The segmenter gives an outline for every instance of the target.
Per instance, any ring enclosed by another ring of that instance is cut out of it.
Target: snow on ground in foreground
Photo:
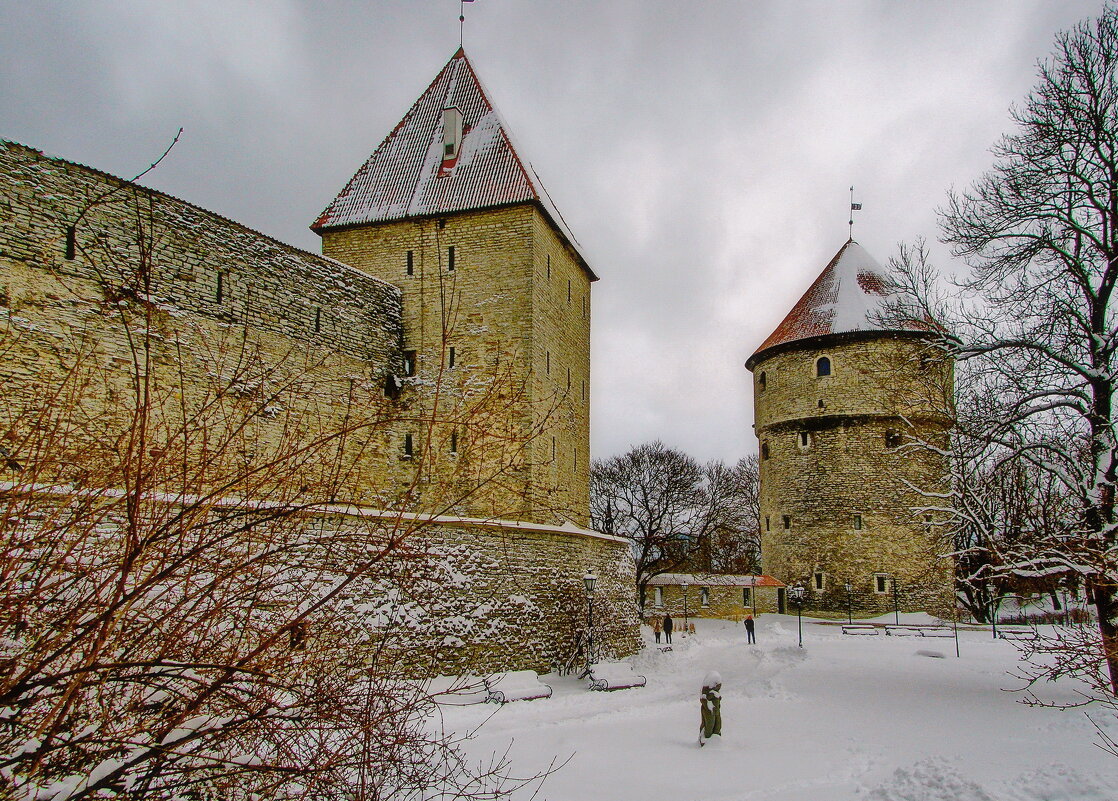
[[[1033,709],[1020,703],[1020,694],[1004,691],[1019,684],[1010,674],[1018,656],[1013,645],[980,631],[960,631],[961,658],[956,659],[953,639],[842,635],[840,627],[804,620],[804,650],[797,648],[796,618],[769,614],[758,619],[756,646],[746,645],[743,625],[699,619],[695,638],[677,638],[672,651],[664,654],[651,645],[631,661],[648,679],[647,687],[607,693],[588,692],[574,677],[545,676],[556,692],[551,699],[507,704],[496,711],[486,704],[444,709],[446,725],[461,733],[485,721],[467,750],[478,761],[508,748],[515,772],[524,775],[570,757],[569,763],[544,783],[539,801],[740,801],[744,799],[898,801],[1110,801],[1118,797],[1118,760],[1094,746],[1096,732],[1082,710]],[[709,669],[722,673],[723,735],[701,749],[697,745],[700,682]],[[1049,699],[1074,700],[1073,686],[1046,686]],[[1115,737],[1118,723],[1097,708],[1091,713]],[[924,616],[901,616],[910,623]]]

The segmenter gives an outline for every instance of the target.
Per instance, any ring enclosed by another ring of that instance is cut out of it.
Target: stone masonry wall
[[[789,584],[802,583],[809,591],[804,608],[843,617],[850,603],[863,615],[893,610],[893,584],[896,580],[898,605],[902,610],[946,613],[951,604],[952,564],[940,555],[950,549],[941,541],[938,515],[921,509],[941,503],[921,493],[941,491],[948,471],[941,455],[919,442],[945,447],[950,423],[951,367],[918,338],[881,334],[873,337],[817,341],[761,359],[754,366],[757,432],[761,451],[762,560],[766,572]],[[831,376],[817,377],[814,364],[821,355],[832,359]],[[848,581],[853,587],[849,599],[844,586]],[[877,576],[886,576],[884,592]]]
[[[150,253],[152,298],[193,314],[276,333],[369,362],[381,378],[398,364],[402,307],[400,293],[389,284],[336,261],[299,250],[188,203],[80,165],[45,156],[32,149],[0,139],[0,257],[79,278],[108,282],[127,294],[146,291],[136,283],[136,256],[141,245]],[[67,258],[67,237],[73,227],[73,258]]]
[[[404,351],[414,351],[417,358],[415,389],[426,392],[417,403],[428,409],[446,400],[448,390],[468,398],[471,384],[481,375],[499,376],[509,387],[523,388],[524,401],[510,417],[521,438],[533,440],[520,459],[517,474],[509,477],[505,516],[550,523],[567,519],[584,526],[589,520],[589,281],[570,249],[565,246],[534,204],[524,205],[323,232],[323,252],[399,286],[404,298]],[[445,456],[453,422],[419,433]],[[475,434],[466,428],[459,433],[468,438]]]

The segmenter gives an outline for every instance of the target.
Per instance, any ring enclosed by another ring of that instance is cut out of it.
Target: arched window
[[[761,443],[761,456],[762,460],[766,460],[770,458],[770,452],[769,445],[767,441]]]
[[[831,362],[829,357],[822,356],[816,362],[816,377],[823,377],[831,375]]]
[[[766,371],[761,371],[758,376],[758,383],[759,389],[762,393],[767,387],[767,380]]]

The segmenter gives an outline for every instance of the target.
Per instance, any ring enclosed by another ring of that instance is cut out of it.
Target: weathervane
[[[468,2],[474,2],[474,0],[460,0],[460,14],[459,18],[460,28],[460,48],[464,46],[464,4]]]
[[[853,212],[862,209],[861,203],[855,203],[853,197],[854,187],[850,186],[850,208],[849,231],[849,240],[853,240],[852,230],[853,226]]]

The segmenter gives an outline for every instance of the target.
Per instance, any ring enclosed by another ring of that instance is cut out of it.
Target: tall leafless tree
[[[748,557],[757,537],[756,464],[744,459],[731,469],[718,461],[704,466],[689,456],[657,441],[632,448],[628,453],[605,460],[596,460],[591,467],[591,523],[600,531],[630,539],[636,566],[638,600],[643,605],[648,580],[658,575],[681,569],[709,569],[715,564],[740,566]],[[712,543],[721,549],[716,556],[711,550]]]

